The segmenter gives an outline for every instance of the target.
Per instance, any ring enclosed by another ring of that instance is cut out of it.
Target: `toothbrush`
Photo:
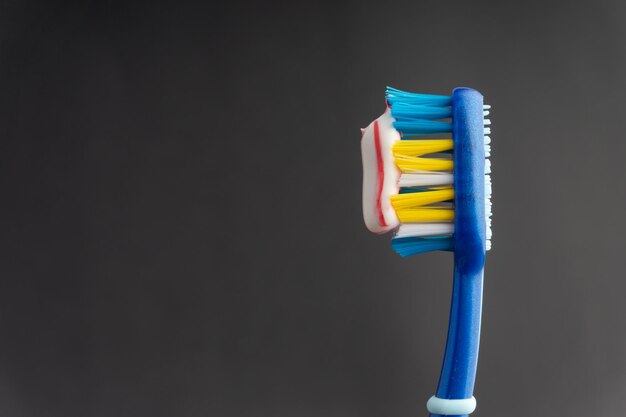
[[[426,403],[431,416],[467,416],[475,410],[476,402],[473,393],[478,357],[485,253],[491,246],[491,202],[490,162],[485,158],[490,156],[490,122],[487,118],[489,106],[483,105],[483,97],[478,91],[468,88],[457,88],[448,96],[408,93],[387,86],[386,93],[387,108],[385,112],[362,131],[361,145],[363,168],[363,215],[367,229],[378,234],[395,231],[391,246],[402,257],[437,250],[454,252],[454,272],[452,298],[447,340],[442,368],[436,393]]]

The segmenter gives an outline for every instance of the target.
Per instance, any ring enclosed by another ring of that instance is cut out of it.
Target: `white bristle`
[[[485,213],[486,235],[486,249],[488,252],[491,248],[491,243],[492,231],[491,227],[492,223],[491,219],[492,213],[492,204],[490,199],[492,194],[492,184],[490,175],[491,171],[491,161],[488,159],[491,155],[491,140],[490,136],[491,130],[489,126],[491,125],[491,120],[484,118],[484,139],[485,165]],[[484,105],[483,108],[485,110],[490,108],[492,106]],[[490,112],[483,111],[484,117],[486,117]]]
[[[492,107],[489,105],[483,105],[483,109],[489,109]]]
[[[428,186],[447,185],[453,183],[453,174],[449,173],[425,172],[423,173],[405,173],[401,175],[398,183],[400,187],[423,186]]]
[[[484,111],[483,112],[483,116],[486,116],[490,114],[491,113],[487,110],[486,110]]]
[[[395,236],[396,238],[409,237],[420,237],[429,236],[448,235],[454,233],[454,223],[405,223],[401,224]]]

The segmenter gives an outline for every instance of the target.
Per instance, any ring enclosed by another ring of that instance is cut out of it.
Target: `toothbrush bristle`
[[[401,173],[398,182],[400,189],[399,194],[391,196],[391,203],[401,223],[392,241],[392,246],[402,257],[435,250],[454,250],[454,162],[452,156],[453,149],[451,97],[445,96],[409,93],[388,87],[386,91],[386,97],[393,119],[393,126],[400,134],[401,139],[393,145],[392,152],[395,164]],[[483,121],[485,165],[485,242],[486,250],[491,249],[491,181],[490,177],[491,167],[489,160],[491,154],[490,121],[489,117],[491,105],[483,105],[482,115]]]
[[[491,240],[492,236],[491,225],[492,208],[491,199],[492,191],[491,174],[491,163],[490,159],[491,153],[491,139],[488,135],[492,132],[490,128],[485,127],[484,131],[485,163],[485,186],[484,190],[485,198],[485,212],[486,234],[485,248],[488,252],[491,248]],[[490,120],[486,118],[489,113],[488,111],[483,112],[485,119],[485,126],[491,125]],[[491,109],[490,105],[484,105],[483,109]]]

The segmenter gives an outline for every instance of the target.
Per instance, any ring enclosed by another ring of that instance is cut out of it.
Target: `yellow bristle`
[[[392,148],[394,155],[409,156],[419,156],[434,153],[447,151],[453,149],[453,143],[452,139],[429,139],[425,140],[400,140],[395,142]]]
[[[391,195],[391,203],[396,212],[402,209],[413,208],[435,203],[451,200],[454,198],[454,189],[450,187],[429,191]]]
[[[401,223],[442,222],[454,220],[454,209],[450,205],[440,206],[432,205],[454,199],[454,189],[449,186],[435,186],[423,191],[391,195],[391,203]],[[427,155],[453,150],[453,141],[449,139],[424,139],[422,140],[401,140],[394,143],[392,150],[395,163],[400,170],[407,173],[418,171],[453,171],[453,159],[428,157]]]
[[[451,171],[453,168],[453,161],[448,159],[413,157],[409,157],[394,155],[396,164],[401,171],[409,173],[416,171]]]
[[[444,221],[450,221],[454,219],[454,209],[450,208],[410,208],[406,209],[395,210],[400,222],[405,223],[425,222]]]
[[[449,171],[453,169],[453,162],[451,159],[422,157],[421,156],[435,153],[448,151],[453,148],[453,143],[452,139],[426,139],[422,140],[400,140],[395,142],[392,149],[393,156],[396,164],[401,171],[409,173],[416,171]]]

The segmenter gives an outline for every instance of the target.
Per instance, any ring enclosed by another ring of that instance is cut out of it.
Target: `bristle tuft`
[[[424,139],[424,135],[443,134],[449,135],[452,131],[451,116],[451,97],[409,93],[388,87],[387,92],[387,101],[391,108],[394,128],[399,131],[403,140],[396,142],[392,151],[396,165],[402,173],[399,180],[400,194],[393,196],[391,202],[401,223],[395,237],[392,241],[392,246],[402,257],[435,250],[451,250],[453,245],[452,235],[454,231],[454,207],[449,203],[444,203],[454,198],[453,182],[453,161],[451,157],[454,141],[450,138]]]
[[[449,251],[453,250],[454,246],[452,237],[445,236],[441,237],[416,237],[394,238],[391,243],[392,247],[400,256],[404,257],[434,251],[444,250],[445,251]]]
[[[492,205],[491,201],[492,191],[492,185],[490,173],[491,173],[491,162],[489,158],[491,155],[491,139],[489,135],[492,130],[488,127],[484,127],[485,161],[485,213],[486,235],[486,240],[485,245],[488,252],[491,248],[492,244],[491,243],[492,234],[491,225]],[[489,112],[483,111],[485,119],[484,125],[487,126],[491,125],[490,120],[486,118]],[[488,109],[492,106],[484,105],[482,109]]]
[[[398,186],[396,195],[395,188],[377,201],[377,208],[391,206],[397,216],[385,231],[393,230],[399,224],[392,242],[393,249],[403,257],[437,250],[452,251],[456,243],[458,252],[466,255],[466,242],[475,242],[475,238],[482,237],[482,221],[481,216],[483,190],[480,172],[484,150],[484,242],[486,250],[491,249],[492,182],[490,177],[491,169],[491,105],[482,104],[482,96],[474,90],[467,88],[455,89],[451,96],[411,93],[387,86],[386,95],[388,110],[384,115],[387,119],[387,127],[393,134],[393,140],[384,146],[385,167],[391,174],[384,178],[391,178],[390,183]],[[389,166],[389,147],[395,166]],[[452,121],[453,115],[460,120]],[[455,203],[455,188],[458,194]]]

